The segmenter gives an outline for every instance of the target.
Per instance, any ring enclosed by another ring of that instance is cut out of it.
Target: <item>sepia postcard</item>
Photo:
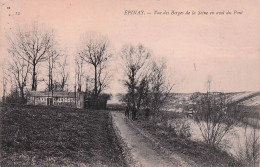
[[[96,166],[172,167],[245,166],[260,167],[260,0],[252,0],[135,0],[0,0],[0,167],[17,166],[73,166],[77,167]]]

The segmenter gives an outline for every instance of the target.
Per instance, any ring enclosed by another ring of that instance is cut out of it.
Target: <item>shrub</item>
[[[181,138],[187,138],[191,137],[190,128],[190,126],[187,120],[185,119],[175,119],[169,122],[169,126],[171,133],[173,133],[174,136]]]
[[[5,97],[5,102],[8,103],[13,103],[26,104],[27,100],[26,99],[21,97],[18,91],[19,90],[14,89],[14,91],[13,89],[9,95]]]
[[[194,114],[194,118],[198,125],[202,134],[203,138],[206,143],[207,144],[213,146],[220,146],[220,144],[224,136],[228,134],[233,128],[237,123],[239,118],[235,118],[240,116],[236,114],[236,108],[232,103],[228,101],[226,96],[224,94],[220,93],[210,93],[208,92],[207,94],[203,94],[197,97],[193,100],[195,103],[194,107],[193,105]]]
[[[243,144],[239,145],[239,149],[237,153],[237,156],[240,161],[244,163],[248,166],[259,166],[260,164],[260,137],[258,133],[256,128],[252,128],[254,129],[248,133],[247,128],[247,126],[245,126],[244,137],[245,135],[245,141]]]

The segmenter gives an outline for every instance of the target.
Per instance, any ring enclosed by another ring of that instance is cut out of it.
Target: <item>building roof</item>
[[[30,91],[28,94],[28,96],[35,96],[46,97],[50,97],[52,96],[52,92],[46,91]],[[55,92],[54,90],[53,95],[53,97],[75,97],[75,92]],[[79,94],[83,94],[81,93],[77,93],[77,97],[78,95]]]

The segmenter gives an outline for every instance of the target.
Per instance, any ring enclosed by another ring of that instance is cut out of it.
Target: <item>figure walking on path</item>
[[[134,106],[132,109],[132,120],[136,120],[136,113],[137,111]]]
[[[150,109],[147,107],[145,110],[145,119],[148,120],[150,115]]]
[[[129,107],[127,106],[125,110],[125,115],[128,119],[129,117]]]

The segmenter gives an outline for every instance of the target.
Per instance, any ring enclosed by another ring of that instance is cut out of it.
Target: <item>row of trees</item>
[[[113,54],[112,54],[110,41],[106,37],[92,33],[84,35],[81,40],[80,49],[78,49],[78,53],[75,58],[76,70],[76,74],[75,78],[76,80],[77,90],[80,92],[84,91],[83,87],[85,83],[85,93],[88,93],[95,100],[97,100],[108,86],[111,78],[111,71],[109,67],[109,63],[111,62]]]
[[[120,53],[120,56],[123,61],[122,65],[125,73],[125,78],[121,81],[127,90],[127,93],[120,99],[127,104],[130,109],[138,111],[142,108],[149,108],[153,110],[151,111],[157,112],[163,108],[167,102],[171,94],[173,84],[168,80],[166,70],[167,67],[165,62],[163,60],[155,61],[152,59],[151,52],[141,44],[135,46],[131,45],[127,45],[123,47]]]
[[[6,73],[4,74],[4,78],[8,79],[14,88],[12,89],[12,93],[19,92],[19,98],[20,102],[25,102],[25,95],[26,90],[36,91],[40,81],[46,83],[48,91],[58,90],[63,91],[65,88],[66,83],[68,79],[67,62],[67,57],[59,47],[55,40],[55,35],[53,30],[49,30],[41,28],[36,24],[33,24],[31,28],[26,30],[18,28],[17,31],[11,33],[7,35],[7,40],[9,45],[8,50],[11,57],[9,60],[7,69],[5,69]],[[41,70],[45,74],[43,75],[39,76]],[[6,93],[6,85],[3,85],[4,91]],[[30,82],[31,89],[29,89],[28,84]]]
[[[121,60],[121,66],[124,71],[123,81],[121,80],[123,85],[128,92],[119,98],[132,109],[138,110],[141,108],[149,107],[153,109],[153,111],[159,111],[166,103],[173,87],[167,79],[166,72],[166,63],[162,61],[157,62],[153,61],[150,50],[145,47],[141,43],[135,46],[130,44],[122,47],[119,56]],[[76,83],[78,91],[82,91],[84,84],[85,86],[85,92],[91,94],[94,99],[98,99],[101,94],[108,87],[112,74],[109,65],[113,58],[113,56],[110,42],[106,37],[93,34],[87,34],[82,37],[81,46],[75,59],[76,67]]]
[[[8,76],[22,100],[25,101],[26,90],[36,91],[40,82],[45,82],[47,91],[64,91],[69,78],[67,58],[65,51],[60,49],[56,41],[54,31],[42,28],[35,23],[30,28],[25,30],[19,28],[14,32],[8,35],[7,39],[9,43],[8,51],[11,56],[11,59],[8,65]],[[131,45],[124,45],[119,54],[121,61],[121,65],[125,73],[122,83],[125,87],[127,92],[121,100],[125,102],[132,108],[139,110],[140,108],[149,107],[155,111],[159,111],[165,103],[170,94],[172,87],[166,76],[166,64],[163,60],[155,62],[151,55],[151,51],[141,44],[135,46]],[[89,33],[82,36],[75,60],[75,88],[79,92],[84,92],[91,96],[95,101],[103,96],[104,91],[108,86],[111,80],[112,74],[110,65],[114,56],[110,41],[106,37],[93,33]],[[4,86],[4,93],[7,87]]]

